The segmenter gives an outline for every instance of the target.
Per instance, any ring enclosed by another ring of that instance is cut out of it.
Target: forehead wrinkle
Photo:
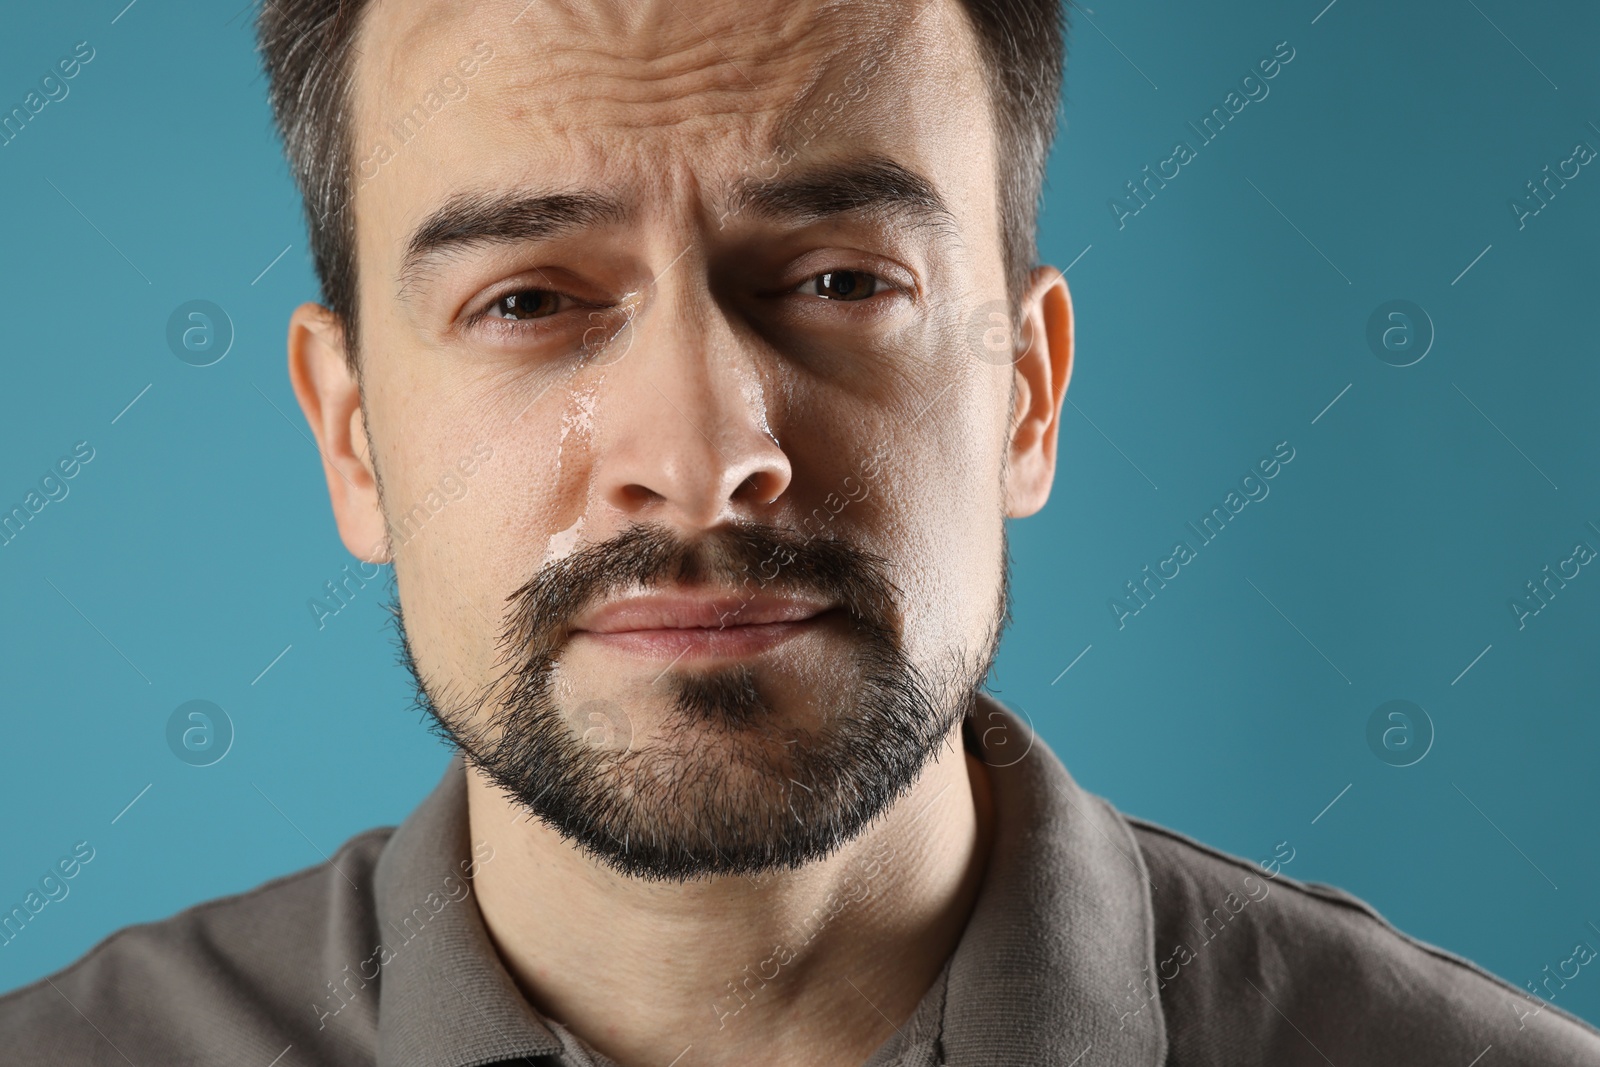
[[[831,26],[830,14],[835,10],[847,10],[868,0],[810,0],[806,2],[709,4],[702,0],[545,0],[553,6],[564,6],[581,24],[577,38],[588,41],[604,38],[625,43],[629,61],[656,62],[701,46],[711,49],[730,65],[759,64],[810,39],[829,37]],[[606,11],[621,12],[620,17],[605,18]]]
[[[536,92],[556,90],[572,95],[592,96],[591,85],[596,81],[608,84],[617,103],[644,103],[664,97],[684,96],[699,92],[743,92],[760,91],[753,80],[709,41],[690,42],[684,50],[651,57],[621,56],[597,46],[571,46],[543,53],[538,77],[508,84],[509,89]],[[781,62],[780,56],[763,62]],[[675,83],[687,84],[687,88],[679,88]]]
[[[839,35],[844,43],[831,60],[844,59],[849,65],[833,62],[818,64],[813,77],[798,91],[774,124],[776,132],[766,147],[768,159],[793,160],[810,145],[826,138],[851,121],[848,108],[880,80],[908,77],[907,58],[914,63],[927,58],[915,50],[932,36],[933,47],[954,45],[957,53],[969,63],[978,63],[976,45],[964,16],[953,27],[949,23],[949,0],[916,0],[906,5],[893,0],[871,6],[882,15],[870,18],[848,0],[840,0],[839,7],[850,7],[853,23]],[[851,53],[850,45],[858,45],[864,37],[869,43]],[[944,21],[943,33],[930,23]]]
[[[411,102],[443,74],[453,73],[455,60],[471,53],[476,34],[465,37],[451,31],[450,22],[460,13],[443,1],[432,5],[401,5],[388,0],[368,0],[357,35],[356,56],[351,68],[351,92],[354,115],[380,119],[381,102],[392,104],[401,101]],[[382,18],[382,13],[402,7],[410,8],[409,18]]]
[[[590,49],[543,57],[536,70],[519,69],[510,80],[498,81],[490,90],[509,120],[536,120],[548,126],[581,130],[669,128],[692,123],[695,119],[711,120],[724,132],[732,132],[729,117],[745,128],[773,125],[801,86],[811,83],[828,60],[813,48],[784,49],[757,60],[734,63],[703,45],[694,52],[670,62],[626,63]]]
[[[679,124],[693,112],[711,118],[777,113],[838,52],[851,46],[851,27],[862,20],[856,9],[868,0],[814,0],[810,3],[708,5],[700,0],[539,0],[518,25],[507,15],[491,34],[499,61],[493,82],[511,120],[533,117],[599,125],[638,126]],[[460,9],[439,2],[388,31],[387,92],[403,94],[441,54],[440,42],[453,36],[445,21]],[[510,0],[513,14],[522,12],[524,0]]]
[[[891,17],[870,17],[857,10],[846,8],[849,13],[839,21],[844,24],[832,36],[834,46],[826,62],[817,64],[814,76],[803,85],[784,114],[786,124],[798,121],[806,108],[827,85],[828,76],[838,70],[837,60],[843,59],[851,65],[845,70],[846,81],[851,73],[870,63],[875,67],[893,50],[894,42],[919,22],[923,12],[934,5],[934,0],[920,0],[915,16],[904,26]],[[858,48],[864,39],[870,42],[866,48]],[[880,10],[895,5],[873,5]],[[851,54],[852,46],[856,46],[856,54]]]
[[[771,143],[784,139],[783,130],[832,71],[850,69],[838,60],[858,61],[863,39],[881,53],[881,41],[901,37],[937,0],[827,0],[766,5],[700,3],[695,0],[537,0],[530,9],[524,0],[506,0],[500,4],[473,5],[477,15],[497,6],[506,10],[490,33],[498,60],[492,80],[473,87],[499,100],[507,120],[533,119],[591,130],[609,125],[621,130],[680,127],[699,117],[726,126],[728,118],[743,119],[749,139]],[[375,0],[366,20],[362,42],[368,55],[358,62],[369,71],[359,127],[373,129],[382,124],[382,100],[415,96],[477,35],[459,4],[444,0],[409,3]]]

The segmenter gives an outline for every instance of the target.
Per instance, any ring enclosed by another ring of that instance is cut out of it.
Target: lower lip
[[[594,642],[605,648],[641,658],[678,660],[746,658],[765,652],[815,627],[822,616],[815,616],[805,620],[731,626],[720,628],[670,628],[601,633],[582,631],[572,634]]]

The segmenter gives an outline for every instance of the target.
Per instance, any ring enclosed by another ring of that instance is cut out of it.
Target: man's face
[[[780,866],[826,854],[907,787],[956,722],[992,660],[1003,605],[1004,517],[1042,506],[1037,474],[1020,500],[1011,474],[1014,367],[995,355],[992,331],[1006,299],[989,97],[972,33],[957,1],[762,5],[733,0],[449,4],[420,1],[374,5],[357,40],[353,136],[363,398],[352,420],[370,442],[382,500],[357,478],[336,505],[347,546],[369,559],[392,550],[407,647],[427,705],[494,782],[620,870],[657,877]]]

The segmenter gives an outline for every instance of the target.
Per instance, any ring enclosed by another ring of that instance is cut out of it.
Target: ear
[[[288,368],[293,390],[312,431],[321,457],[336,523],[344,545],[357,559],[376,563],[390,562],[391,556],[377,486],[375,467],[369,454],[359,383],[347,364],[344,330],[336,315],[320,305],[308,302],[297,307],[291,316],[288,339]]]
[[[1052,267],[1038,267],[1032,274],[1019,311],[1018,335],[1019,355],[1014,365],[1015,389],[1006,483],[1006,516],[1018,519],[1039,512],[1047,501],[1054,478],[1059,419],[1072,366],[1073,344],[1073,321],[1070,295],[1063,274]]]

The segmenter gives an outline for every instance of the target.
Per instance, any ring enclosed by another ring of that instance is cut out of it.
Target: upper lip
[[[694,594],[682,592],[655,592],[613,600],[581,613],[574,622],[573,630],[604,634],[663,629],[718,629],[731,626],[803,621],[828,610],[831,604],[813,598],[759,593],[747,595],[729,591]]]

